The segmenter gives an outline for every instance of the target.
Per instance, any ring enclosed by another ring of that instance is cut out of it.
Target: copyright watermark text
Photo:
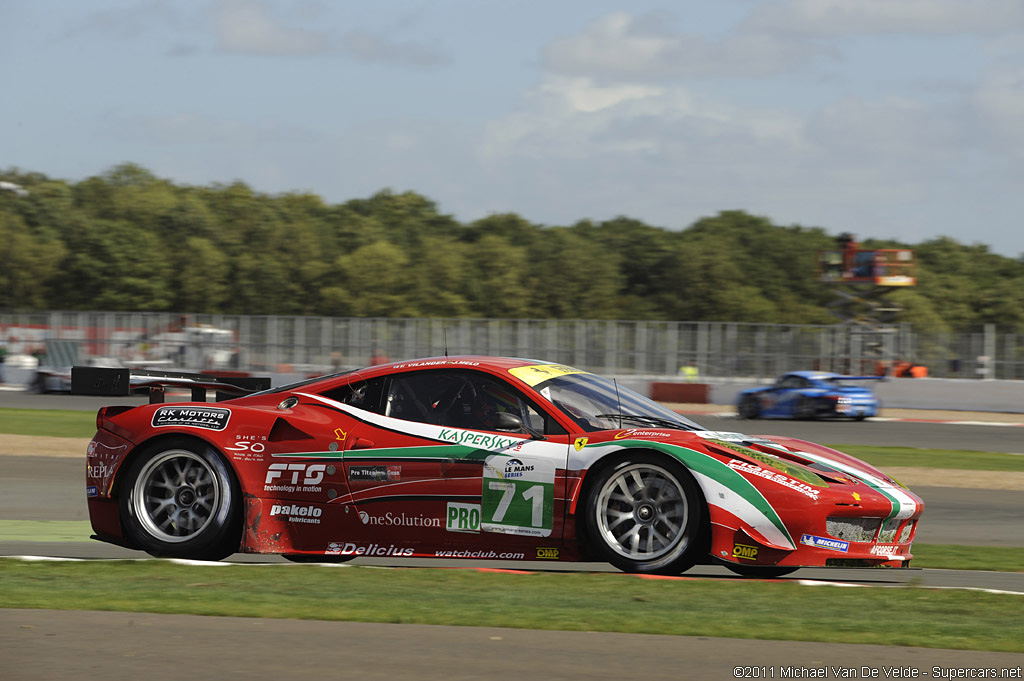
[[[909,666],[825,666],[772,665],[768,666],[737,666],[733,668],[733,677],[742,679],[937,679],[1022,679],[1022,667],[947,667],[935,666],[928,668],[921,668]]]

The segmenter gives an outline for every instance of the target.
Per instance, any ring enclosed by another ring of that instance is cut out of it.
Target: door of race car
[[[771,389],[762,394],[762,404],[767,414],[776,416],[783,415],[787,416],[792,414],[797,400],[802,396],[804,390],[808,387],[809,383],[806,379],[795,375],[787,375],[779,379]]]
[[[468,369],[439,369],[398,373],[373,379],[358,388],[365,396],[358,422],[345,435],[345,466],[353,500],[364,523],[385,525],[394,536],[412,542],[457,547],[484,542],[486,533],[560,539],[563,523],[560,500],[564,499],[564,472],[569,446],[567,434],[554,432],[561,429],[515,388],[491,374]],[[523,424],[545,438],[535,439],[516,424]]]

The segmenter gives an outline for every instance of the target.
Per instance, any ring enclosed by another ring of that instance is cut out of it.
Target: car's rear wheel
[[[237,551],[241,537],[242,515],[240,490],[234,476],[222,458],[206,444],[189,438],[172,438],[144,451],[129,464],[121,489],[120,504],[122,523],[127,539],[153,556],[219,560]]]
[[[636,453],[599,471],[586,496],[583,519],[584,531],[588,547],[594,554],[626,572],[668,574],[678,574],[692,566],[699,556],[702,544],[700,534],[703,518],[703,500],[695,480],[682,465],[668,458],[646,453]]]
[[[730,563],[725,565],[729,570],[741,576],[755,578],[768,579],[780,577],[796,571],[798,567],[785,566],[787,567],[737,564]]]
[[[761,416],[760,401],[755,395],[744,395],[741,399],[738,408],[739,417],[743,419],[757,419]]]

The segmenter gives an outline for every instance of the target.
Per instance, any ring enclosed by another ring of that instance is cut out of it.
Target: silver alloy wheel
[[[219,508],[222,494],[219,479],[210,464],[198,454],[184,449],[172,449],[160,453],[148,461],[136,477],[130,500],[133,512],[144,530],[154,538],[167,543],[181,543],[196,537],[212,522]]]
[[[613,473],[600,489],[594,511],[596,515],[596,526],[607,546],[627,559],[647,561],[658,559],[676,549],[685,536],[689,512],[687,500],[682,485],[672,473],[657,465],[643,463],[629,465]]]

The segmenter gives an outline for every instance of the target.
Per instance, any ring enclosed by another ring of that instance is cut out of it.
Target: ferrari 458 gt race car
[[[850,382],[877,380],[884,378],[880,376],[852,376],[820,371],[797,371],[781,375],[773,385],[745,390],[738,395],[737,408],[739,416],[746,419],[769,418],[807,419],[845,417],[860,420],[877,415],[879,400],[871,389]]]
[[[365,557],[489,558],[507,560],[606,561],[627,572],[677,574],[698,563],[720,563],[742,575],[777,576],[804,566],[906,567],[923,501],[884,473],[842,452],[801,440],[710,431],[616,382],[567,366],[534,360],[469,356],[400,362],[315,378],[212,403],[205,401],[205,389],[245,393],[244,380],[182,374],[134,374],[125,369],[75,369],[75,393],[122,395],[144,388],[153,391],[150,405],[104,407],[97,414],[98,431],[88,447],[87,495],[95,538],[162,556],[216,560],[237,552],[282,554],[295,561],[326,562]],[[164,388],[191,388],[193,402],[161,402]]]

